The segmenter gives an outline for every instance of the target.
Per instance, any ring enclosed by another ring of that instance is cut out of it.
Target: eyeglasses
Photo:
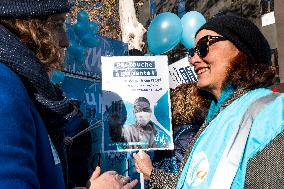
[[[213,36],[207,35],[203,37],[197,42],[197,43],[196,47],[189,52],[189,54],[192,58],[196,52],[200,58],[205,58],[209,51],[209,46],[219,41],[223,41],[227,39],[226,38],[222,36]]]

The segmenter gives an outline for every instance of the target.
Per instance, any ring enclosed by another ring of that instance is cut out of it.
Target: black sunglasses
[[[207,35],[203,37],[197,42],[197,43],[196,47],[190,50],[189,54],[192,58],[196,52],[197,53],[199,57],[203,58],[207,55],[209,50],[209,46],[219,41],[223,41],[227,39],[226,38],[222,36],[213,36]]]

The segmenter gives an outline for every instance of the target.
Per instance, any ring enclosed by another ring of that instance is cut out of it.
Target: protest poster
[[[139,149],[147,150],[151,149],[155,150],[162,149],[173,149],[173,145],[171,121],[170,107],[169,86],[169,74],[168,69],[167,56],[114,56],[112,57],[102,57],[102,113],[103,135],[103,151],[131,151]]]
[[[183,83],[193,83],[197,82],[197,77],[194,71],[194,70],[193,66],[189,64],[189,62],[188,57],[186,57],[182,59],[170,65],[169,65],[170,83],[170,88],[173,89],[174,89],[179,85]]]

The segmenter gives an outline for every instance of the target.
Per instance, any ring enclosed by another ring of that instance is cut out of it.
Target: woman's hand
[[[87,189],[128,189],[132,189],[138,182],[136,179],[129,183],[127,182],[130,180],[129,177],[122,176],[118,175],[115,171],[108,171],[100,175],[101,169],[100,171],[100,167],[96,167],[96,168],[88,182],[87,187]]]
[[[150,180],[150,176],[153,169],[152,160],[151,162],[150,156],[143,151],[139,151],[139,153],[137,154],[134,153],[133,156],[135,160],[135,163],[136,171],[143,174],[145,179],[148,180]]]
[[[64,144],[67,145],[72,145],[73,141],[72,137],[68,137],[68,136],[64,138]]]

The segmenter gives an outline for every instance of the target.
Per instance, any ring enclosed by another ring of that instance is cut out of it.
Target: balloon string
[[[101,126],[101,121],[97,121],[96,123],[89,127],[81,131],[72,137],[70,138],[73,140],[78,137],[88,132],[89,131],[90,131]]]

